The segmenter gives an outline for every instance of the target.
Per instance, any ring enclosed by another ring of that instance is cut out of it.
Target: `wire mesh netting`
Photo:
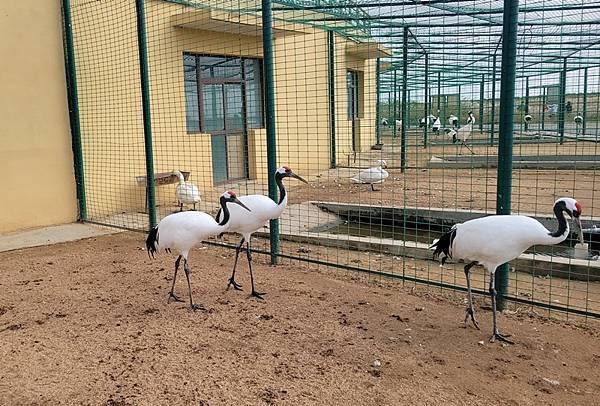
[[[595,194],[600,110],[600,3],[576,1],[520,1],[515,41],[503,35],[505,2],[440,0],[422,1],[303,1],[113,0],[101,1],[73,0],[65,2],[66,44],[74,136],[82,142],[78,174],[81,220],[142,231],[171,212],[194,209],[217,213],[219,195],[226,189],[242,194],[268,194],[273,169],[286,164],[309,183],[286,180],[290,200],[277,229],[264,228],[254,234],[253,249],[278,256],[280,261],[295,260],[400,278],[407,282],[465,290],[463,264],[451,263],[441,267],[433,260],[430,245],[454,224],[490,214],[511,212],[533,216],[551,230],[557,228],[552,208],[557,197],[573,197],[583,204],[583,244],[577,244],[577,228],[558,246],[533,246],[511,263],[505,295],[511,302],[531,304],[585,317],[600,315],[600,230],[596,229],[598,210]],[[473,284],[481,294],[490,275],[476,270]],[[514,86],[514,97],[501,99],[501,84]],[[233,245],[240,237],[228,235],[214,242]],[[265,4],[272,15],[272,24],[265,19]],[[517,55],[505,53],[512,45]]]

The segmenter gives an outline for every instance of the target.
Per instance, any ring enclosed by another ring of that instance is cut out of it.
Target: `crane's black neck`
[[[564,201],[561,201],[554,205],[554,212],[556,217],[558,221],[558,229],[554,232],[549,234],[554,238],[562,237],[566,231],[568,227],[567,221],[564,214],[567,210],[566,206]]]
[[[230,217],[230,213],[227,206],[227,201],[223,195],[220,199],[220,201],[221,209],[223,213],[223,218],[218,224],[221,226],[223,226],[229,221]],[[219,214],[217,214],[217,219],[219,216]]]
[[[275,180],[279,190],[279,200],[278,204],[282,203],[286,195],[286,190],[283,184],[283,178],[284,176],[278,172],[275,175]]]

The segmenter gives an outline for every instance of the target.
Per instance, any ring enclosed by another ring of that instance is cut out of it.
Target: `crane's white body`
[[[441,128],[442,127],[440,118],[438,117],[437,117],[434,122],[432,126],[432,130],[435,132],[439,132],[439,131]]]
[[[531,115],[530,114],[526,114],[523,119],[524,119],[525,124],[526,123],[530,123],[532,120],[533,119]]]
[[[233,206],[229,207],[231,217],[228,223],[229,227],[227,231],[241,234],[247,242],[251,239],[251,234],[263,228],[269,220],[279,218],[288,204],[287,193],[280,204],[275,203],[273,200],[266,196],[257,194],[239,197],[239,200],[251,210],[251,213],[239,206]],[[219,216],[219,220],[222,220],[223,212]]]
[[[200,202],[201,198],[199,190],[197,186],[191,182],[185,180],[183,174],[179,171],[173,171],[173,173],[177,175],[179,179],[179,182],[176,188],[176,198],[180,204],[195,204]]]
[[[389,173],[382,167],[386,167],[386,162],[382,160],[377,162],[378,166],[369,168],[362,170],[355,176],[350,179],[355,183],[368,184],[377,184],[384,183],[385,179],[389,177]]]
[[[395,120],[396,129],[397,128],[398,128],[402,126],[402,120]]]
[[[186,260],[191,249],[199,245],[203,240],[227,231],[229,226],[229,222],[222,226],[217,223],[213,217],[206,213],[197,211],[185,211],[171,214],[162,219],[158,225],[158,242],[156,245],[157,251],[161,250],[170,249],[178,251]],[[233,208],[229,207],[230,211]]]
[[[473,123],[469,123],[465,125],[456,130],[456,138],[462,142],[462,143],[466,143],[466,142],[472,134],[473,130]]]
[[[485,267],[489,272],[494,273],[497,267],[516,258],[533,245],[553,245],[563,242],[569,234],[568,221],[566,230],[560,237],[552,237],[549,231],[538,221],[530,217],[519,215],[496,215],[479,218],[455,225],[456,231],[456,237],[451,248],[451,258],[469,261],[475,261]]]

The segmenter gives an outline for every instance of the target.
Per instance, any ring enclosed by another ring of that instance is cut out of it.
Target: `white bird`
[[[470,284],[470,268],[476,265],[482,265],[490,274],[489,292],[491,297],[493,310],[493,333],[490,339],[491,343],[497,339],[511,343],[505,336],[498,331],[496,320],[496,304],[495,273],[497,267],[516,258],[533,245],[554,245],[563,242],[568,236],[570,231],[566,216],[576,219],[581,231],[581,225],[580,216],[582,212],[582,206],[573,198],[560,198],[555,202],[553,210],[558,221],[558,230],[552,233],[536,220],[530,217],[519,215],[494,215],[476,219],[454,225],[450,231],[442,236],[430,247],[435,249],[433,256],[441,258],[442,266],[447,258],[462,259],[467,263],[464,269],[467,282],[468,300],[468,306],[466,310],[465,325],[470,317],[475,327],[479,329],[478,323],[475,319]],[[582,235],[580,230],[580,240]]]
[[[176,188],[176,197],[180,207],[180,211],[184,210],[183,209],[183,204],[193,204],[193,210],[195,210],[196,206],[201,200],[200,194],[197,186],[191,182],[186,181],[182,173],[177,170],[171,172],[176,175],[179,179],[179,183]]]
[[[381,123],[382,126],[387,126],[385,127],[389,126],[389,122],[388,122],[387,118],[382,118]]]
[[[458,117],[452,114],[448,117],[448,121],[452,128],[458,128],[459,124],[459,120]]]
[[[469,138],[472,134],[473,130],[473,123],[469,123],[456,130],[446,129],[447,135],[452,137],[452,142],[455,143],[460,140],[461,146],[459,153],[460,154],[463,146],[469,149],[472,154],[474,154],[473,150],[466,143]]]
[[[402,125],[402,120],[397,120],[396,118],[395,122],[396,128],[400,128]]]
[[[175,213],[167,216],[160,221],[158,225],[151,229],[146,240],[148,255],[154,257],[156,252],[163,249],[170,253],[172,249],[179,253],[175,263],[175,271],[169,298],[179,302],[183,301],[174,294],[174,287],[180,262],[183,257],[183,265],[188,284],[190,304],[192,310],[202,309],[202,306],[193,303],[190,279],[190,270],[188,264],[188,258],[190,250],[209,237],[217,235],[228,230],[230,223],[230,213],[227,203],[235,203],[245,209],[250,210],[241,202],[237,198],[235,193],[229,191],[222,194],[220,198],[220,205],[224,215],[222,220],[218,223],[209,214],[202,212],[190,211]]]
[[[442,126],[441,121],[439,117],[437,117],[434,122],[432,126],[432,131],[436,133],[438,133]]]
[[[377,166],[373,167],[362,170],[355,176],[350,179],[355,183],[367,184],[371,184],[371,190],[376,191],[373,184],[383,183],[388,176],[389,178],[389,173],[383,168],[387,168],[387,164],[385,160],[379,160],[376,162]]]
[[[283,166],[278,168],[274,175],[279,191],[279,202],[275,203],[273,200],[266,196],[257,194],[240,197],[240,201],[251,210],[251,214],[235,206],[231,206],[231,217],[228,232],[234,232],[242,235],[242,239],[236,249],[236,256],[232,273],[227,288],[231,285],[237,290],[242,290],[240,285],[235,282],[235,273],[239,254],[245,241],[246,243],[246,251],[251,279],[252,291],[251,295],[260,299],[264,293],[260,293],[255,290],[251,262],[251,253],[250,246],[252,234],[265,226],[268,221],[279,218],[287,205],[288,199],[287,193],[283,183],[284,178],[289,177],[297,179],[307,184],[308,182],[296,174],[287,166]],[[224,210],[219,210],[216,216],[216,219],[223,221]]]
[[[574,117],[574,122],[578,125],[584,124],[583,123],[583,117],[580,115],[578,115]]]
[[[532,120],[533,119],[531,115],[530,114],[526,114],[523,119],[526,124],[529,124]]]
[[[469,111],[468,113],[468,117],[466,123],[469,124],[475,124],[475,116],[474,116],[472,111]]]

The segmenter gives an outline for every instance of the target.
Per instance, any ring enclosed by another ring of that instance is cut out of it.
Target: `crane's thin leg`
[[[463,143],[463,144],[471,153],[473,155],[475,154],[473,150],[464,142]],[[462,146],[461,147],[462,149]]]
[[[237,283],[236,283],[234,278],[238,261],[239,254],[246,239],[242,238],[239,244],[236,248],[236,255],[232,274],[230,278],[226,289],[229,289],[230,284],[231,285],[233,286],[235,290],[243,290],[241,285]]]
[[[196,304],[193,303],[192,292],[190,278],[190,270],[189,268],[187,259],[184,258],[184,269],[186,276],[188,285],[190,304],[190,308],[193,310],[204,310],[204,308],[202,305]]]
[[[262,300],[263,299],[265,299],[261,296],[265,294],[265,293],[256,292],[253,278],[253,274],[251,262],[252,261],[251,257],[250,246],[250,240],[248,240],[246,244],[246,250],[249,268],[251,279],[252,291],[251,296],[255,297]]]
[[[466,310],[466,313],[464,321],[465,327],[466,327],[469,315],[474,325],[479,331],[480,328],[475,318],[474,313],[470,280],[470,270],[473,266],[477,265],[477,261],[473,261],[464,267],[464,271],[466,276],[468,295],[468,306]]]
[[[183,300],[178,297],[174,294],[174,288],[178,270],[182,256],[183,255],[179,255],[175,262],[175,270],[173,278],[172,285],[169,295],[167,303],[169,303],[171,299],[172,299],[177,302],[183,302]]]
[[[184,203],[180,202],[180,211],[179,209],[180,212],[183,211],[183,204]]]
[[[491,297],[492,301],[493,317],[493,333],[490,338],[490,342],[494,342],[497,338],[500,342],[501,341],[505,342],[509,344],[513,344],[515,343],[507,339],[511,335],[500,333],[497,327],[496,308],[496,300],[497,292],[495,289],[495,274],[490,272],[490,279],[489,290]]]

